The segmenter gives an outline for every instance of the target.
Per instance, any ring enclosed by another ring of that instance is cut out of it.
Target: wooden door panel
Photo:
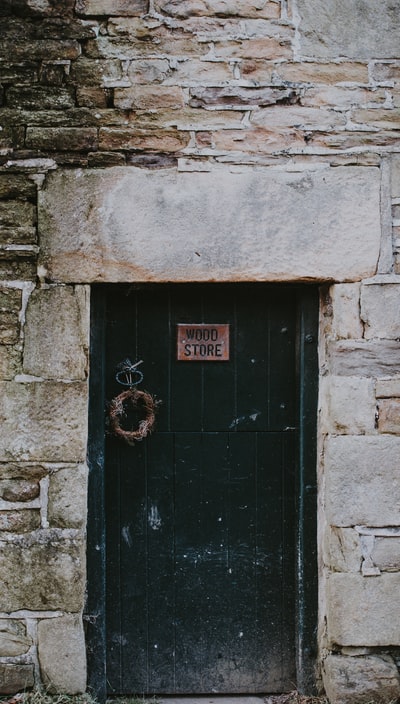
[[[296,310],[294,294],[287,291],[278,296],[257,287],[176,287],[133,290],[119,289],[108,305],[106,355],[108,368],[107,391],[109,399],[120,392],[113,371],[122,358],[143,359],[144,387],[163,400],[154,434],[132,448],[109,436],[106,449],[107,557],[107,678],[110,693],[248,693],[282,691],[292,687],[294,679],[295,481],[296,419],[295,408],[296,372]],[[229,362],[178,362],[176,358],[176,323],[228,323],[231,327],[231,356]]]

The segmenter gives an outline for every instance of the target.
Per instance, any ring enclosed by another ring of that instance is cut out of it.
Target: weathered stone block
[[[6,664],[0,663],[0,694],[14,694],[32,688],[34,685],[34,668],[33,664]]]
[[[37,273],[36,254],[35,252],[20,251],[16,250],[4,251],[0,251],[0,279],[15,281],[32,281],[36,280]]]
[[[209,15],[226,16],[237,16],[267,18],[278,18],[280,9],[278,5],[274,2],[258,0],[255,2],[250,3],[246,0],[200,0],[194,4],[191,0],[155,0],[155,9],[158,11],[168,15],[185,18],[195,15],[205,16]]]
[[[332,325],[332,333],[336,338],[353,339],[362,338],[363,334],[363,327],[360,318],[360,284],[336,284],[330,288],[330,294],[332,301],[333,318]]]
[[[362,285],[361,289],[361,317],[365,324],[365,339],[379,338],[396,339],[400,338],[400,318],[399,314],[400,304],[400,285],[392,284]]]
[[[399,357],[400,345],[399,341],[394,341],[382,340],[378,341],[350,340],[344,340],[336,343],[331,343],[328,347],[330,372],[334,375],[342,375],[372,377],[378,377],[391,376],[397,373],[399,368],[398,361]]]
[[[378,108],[368,109],[362,108],[353,110],[351,118],[354,123],[382,130],[388,130],[392,129],[396,130],[400,119],[400,110],[392,106],[390,108],[376,109]]]
[[[339,436],[330,438],[326,441],[325,452],[325,468],[326,480],[325,495],[327,520],[330,524],[338,526],[353,526],[358,524],[374,526],[391,525],[399,525],[400,519],[398,507],[400,503],[400,471],[399,466],[400,438],[388,436]]]
[[[0,619],[0,657],[15,657],[26,653],[32,645],[32,638],[26,634],[26,626],[21,622],[14,619]]]
[[[5,501],[14,502],[24,502],[31,501],[39,496],[40,488],[38,481],[3,479],[0,482],[0,498]],[[4,476],[2,471],[0,468],[0,476]]]
[[[391,159],[391,183],[392,197],[399,198],[400,196],[400,155],[393,155]]]
[[[213,106],[231,107],[236,106],[262,106],[294,102],[297,98],[296,93],[293,89],[287,88],[274,88],[270,87],[258,88],[252,88],[236,86],[229,86],[227,87],[198,87],[190,89],[190,105],[195,108]]]
[[[20,61],[25,61],[28,57],[31,61],[40,60],[48,61],[53,60],[72,60],[77,58],[81,52],[81,47],[78,41],[74,40],[63,40],[47,39],[41,40],[36,39],[32,40],[21,40],[17,42],[9,40],[2,42],[2,53],[9,57],[12,57],[15,62]]]
[[[249,38],[233,41],[216,41],[214,49],[216,58],[233,59],[261,59],[266,60],[287,59],[291,59],[293,55],[293,50],[288,31],[284,32],[277,32],[275,37]]]
[[[382,571],[393,571],[397,572],[400,571],[400,535],[390,537],[375,537],[373,548],[371,552],[371,558],[374,564]]]
[[[49,175],[46,189],[42,191],[40,205],[41,263],[54,281],[172,281],[287,280],[333,278],[359,278],[375,271],[380,245],[379,197],[379,176],[377,169],[350,167],[292,173],[270,170],[234,173],[224,168],[206,173],[180,173],[171,169],[153,172],[134,168],[122,169],[116,167],[103,171],[71,171]],[[87,218],[87,209],[91,207],[91,219]]]
[[[83,383],[62,383],[48,382],[22,383],[0,382],[0,415],[4,420],[0,427],[0,461],[13,460],[67,462],[84,461],[86,452],[87,385]]]
[[[328,84],[347,83],[368,84],[369,80],[368,75],[368,67],[367,63],[355,62],[325,63],[301,62],[285,62],[274,67],[274,75],[277,79],[293,83],[308,84]]]
[[[94,149],[97,147],[97,129],[90,127],[83,128],[67,127],[28,127],[26,134],[26,146],[35,149],[43,149],[51,151],[82,151]]]
[[[378,406],[378,430],[383,433],[388,433],[396,435],[400,435],[400,398],[395,398],[391,399],[380,399]]]
[[[21,226],[25,226],[27,227],[35,225],[36,221],[36,209],[34,204],[25,201],[15,200],[8,200],[6,201],[0,202],[0,226],[12,227]]]
[[[40,518],[40,511],[31,509],[22,510],[0,511],[0,531],[5,531],[15,533],[23,533],[30,532],[39,528],[41,523]]]
[[[394,646],[400,644],[400,615],[397,606],[397,597],[400,586],[400,573],[386,573],[379,576],[366,578],[360,575],[341,573],[335,573],[329,576],[327,583],[327,634],[330,643],[351,646]]]
[[[297,6],[300,19],[299,31],[300,43],[300,51],[303,56],[326,58],[346,57],[351,59],[398,58],[399,53],[397,40],[400,29],[400,20],[397,5],[390,0],[382,0],[378,5],[373,1],[361,4],[344,0],[327,0],[322,4],[317,0],[298,0]]]
[[[85,526],[86,522],[87,504],[87,478],[88,470],[86,465],[79,465],[76,467],[70,467],[59,470],[51,475],[48,496],[48,518],[51,527],[68,528],[79,528]]]
[[[188,145],[190,139],[188,134],[170,130],[147,130],[110,128],[100,128],[99,133],[99,148],[105,150],[124,150],[174,152],[179,152]]]
[[[48,474],[48,468],[39,464],[32,464],[23,462],[21,463],[12,463],[6,462],[0,464],[0,476],[8,483],[6,480],[21,480],[35,483],[39,481]]]
[[[12,347],[10,345],[2,346],[0,348],[0,380],[10,380],[14,379],[15,375],[21,373],[22,365],[22,352],[20,346]]]
[[[25,198],[33,202],[36,200],[36,186],[34,182],[24,175],[14,174],[0,174],[0,199],[23,199]]]
[[[251,123],[257,126],[270,130],[274,128],[282,131],[289,128],[294,128],[309,131],[315,130],[320,131],[332,131],[337,127],[345,124],[345,119],[342,113],[320,108],[311,108],[295,105],[291,106],[277,106],[270,108],[266,108],[255,111],[251,116]]]
[[[22,299],[22,290],[5,287],[0,287],[0,344],[14,344],[18,342],[20,333],[19,314],[21,309]]]
[[[184,100],[182,88],[176,87],[167,87],[161,86],[155,91],[153,86],[135,86],[131,88],[116,88],[114,92],[114,104],[116,108],[125,109],[153,110],[161,108],[171,108],[176,109],[184,106]]]
[[[24,356],[24,371],[28,374],[49,379],[85,379],[87,375],[87,354],[89,339],[88,321],[89,293],[85,287],[58,286],[48,288],[37,289],[31,293],[26,312]]]
[[[120,81],[122,77],[121,64],[121,60],[109,58],[103,61],[90,59],[86,57],[80,57],[73,65],[71,71],[71,80],[81,86],[89,87],[90,86],[104,86],[105,82]]]
[[[101,15],[114,16],[138,16],[146,13],[147,10],[148,0],[77,0],[75,7],[76,13],[87,16],[90,15],[97,16]]]
[[[23,609],[36,610],[61,610],[76,612],[82,610],[85,587],[85,561],[84,546],[79,537],[63,538],[61,532],[41,530],[24,536],[19,536],[12,542],[0,542],[0,570],[2,577],[2,589],[0,595],[0,611],[7,612]]]
[[[39,16],[41,18],[52,16],[58,16],[62,13],[64,16],[68,16],[72,12],[74,4],[74,0],[63,0],[62,10],[58,3],[54,4],[53,0],[24,0],[23,7],[27,16],[31,15],[35,17]],[[12,4],[13,0],[9,3]],[[6,7],[7,3],[5,3]]]
[[[352,572],[359,573],[361,567],[362,553],[359,534],[352,528],[341,528],[334,526],[329,526],[324,535],[323,552],[324,562],[330,570],[340,572]]]
[[[373,380],[367,378],[344,376],[330,376],[322,379],[320,389],[320,402],[323,416],[322,423],[326,432],[334,434],[347,434],[356,435],[374,432],[376,405]]]
[[[396,376],[389,379],[381,379],[377,380],[376,387],[376,394],[377,398],[391,398],[393,397],[400,398],[400,377]]]
[[[77,88],[77,94],[76,92],[78,106],[93,108],[93,107],[106,108],[110,100],[109,90],[101,87],[93,86],[95,87],[87,86]]]
[[[7,92],[7,103],[8,107],[28,110],[43,109],[65,110],[74,107],[74,100],[71,91],[66,88],[61,87],[41,86],[36,85],[34,86],[24,86],[10,87]]]
[[[58,693],[78,694],[84,692],[86,688],[86,652],[84,635],[81,616],[72,614],[59,618],[45,619],[40,621],[38,625],[38,652],[41,674],[47,690],[52,693]]]
[[[0,244],[9,244],[16,245],[20,244],[25,245],[33,245],[37,243],[37,237],[36,228],[33,226],[24,227],[16,226],[14,227],[2,227],[0,231]]]
[[[170,64],[166,59],[151,59],[145,60],[142,59],[130,61],[127,76],[129,81],[133,84],[157,84],[164,81],[171,75],[172,71]],[[173,74],[175,78],[177,69],[175,69]],[[218,75],[215,80],[219,80]],[[181,75],[181,71],[179,71],[179,76]],[[178,82],[176,78],[175,82]]]
[[[383,704],[390,704],[400,697],[400,680],[397,668],[392,658],[386,655],[378,656],[373,655],[362,657],[345,657],[338,655],[328,655],[323,664],[323,682],[330,704],[365,704],[372,702]]]

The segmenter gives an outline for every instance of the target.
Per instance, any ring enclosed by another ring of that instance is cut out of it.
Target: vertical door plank
[[[237,366],[237,415],[233,429],[240,431],[250,431],[267,430],[269,418],[268,399],[269,329],[270,322],[264,294],[259,293],[259,299],[253,297],[247,288],[237,300],[237,319],[235,337],[236,352],[238,361]]]
[[[295,353],[296,339],[296,307],[293,291],[285,292],[275,288],[269,297],[270,314],[269,337],[269,362],[268,366],[269,412],[269,430],[282,430],[295,427],[297,422],[296,415],[296,357]]]
[[[236,350],[233,341],[235,326],[235,290],[230,286],[224,286],[217,285],[203,288],[203,298],[204,322],[212,324],[230,324],[230,361],[218,362],[206,362],[202,365],[204,378],[203,407],[203,431],[228,431],[236,416],[236,377],[237,363]]]
[[[138,368],[145,375],[140,388],[148,391],[162,402],[157,414],[156,426],[159,431],[165,431],[170,429],[170,377],[171,355],[169,300],[168,291],[152,288],[151,290],[141,289],[137,293],[137,309],[136,320],[131,320],[131,325],[136,327],[136,359],[144,361]]]
[[[173,435],[169,433],[156,433],[147,444],[147,589],[148,631],[149,692],[169,691],[174,687],[175,671],[175,585],[174,580],[175,558],[175,522],[174,493],[175,489],[174,474]]]
[[[172,287],[171,298],[171,378],[170,396],[171,400],[171,426],[175,432],[182,431],[194,432],[202,429],[203,378],[202,363],[194,362],[178,362],[176,358],[176,324],[181,323],[196,323],[201,322],[203,313],[201,298],[197,287]]]

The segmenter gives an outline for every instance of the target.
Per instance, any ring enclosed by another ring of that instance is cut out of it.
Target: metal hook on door
[[[131,388],[138,385],[143,381],[144,377],[143,373],[136,368],[143,363],[143,360],[139,360],[139,361],[133,364],[128,357],[119,364],[117,368],[118,370],[115,377],[117,382],[124,386]],[[121,379],[121,375],[125,375],[125,380]],[[135,381],[133,375],[136,375],[137,377]]]

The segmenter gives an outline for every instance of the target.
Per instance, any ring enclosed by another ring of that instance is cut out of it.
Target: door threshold
[[[249,695],[221,695],[217,693],[216,694],[191,696],[184,695],[180,696],[172,695],[170,696],[156,697],[157,704],[265,704],[265,696]]]

